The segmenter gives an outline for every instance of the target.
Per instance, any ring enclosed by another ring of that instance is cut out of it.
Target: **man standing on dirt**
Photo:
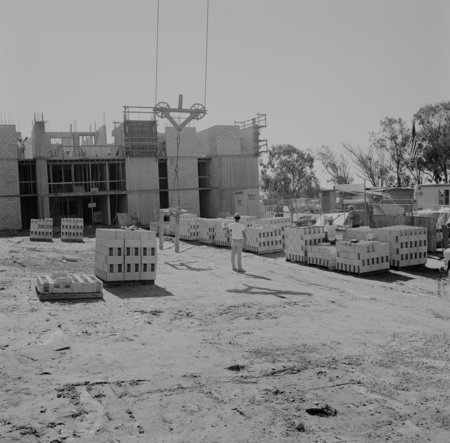
[[[240,223],[240,214],[236,213],[234,216],[235,222],[230,224],[226,225],[222,221],[222,228],[231,231],[231,256],[232,270],[239,272],[246,272],[242,267],[242,251],[246,241],[246,237],[245,230],[246,228],[244,224]],[[236,265],[236,254],[237,256],[237,268]]]
[[[344,224],[349,225],[350,225],[354,228],[360,227],[360,217],[359,213],[355,210],[353,205],[349,205],[348,208],[349,212],[345,222]]]

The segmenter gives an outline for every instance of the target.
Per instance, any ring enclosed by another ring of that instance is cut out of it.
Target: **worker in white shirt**
[[[234,216],[235,222],[227,225],[222,221],[222,229],[228,229],[231,233],[231,259],[232,267],[233,271],[242,272],[246,272],[242,267],[242,251],[246,241],[246,235],[245,231],[246,227],[244,224],[240,223],[240,214],[236,213]],[[236,255],[237,257],[237,268],[236,265]]]
[[[336,226],[332,224],[334,220],[332,216],[329,216],[327,220],[329,224],[326,224],[324,228],[325,236],[325,242],[328,242],[332,244],[332,245],[336,244]]]

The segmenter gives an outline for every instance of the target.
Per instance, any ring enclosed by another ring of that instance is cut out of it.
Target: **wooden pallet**
[[[103,299],[103,292],[83,293],[41,293],[36,286],[35,289],[40,301],[54,301],[77,300],[88,300]]]
[[[30,241],[35,242],[53,242],[53,239],[34,239],[30,238]]]
[[[133,286],[154,285],[155,280],[135,280],[113,281],[105,281],[100,278],[100,277],[96,277],[103,282],[104,289],[105,288],[112,287],[120,287]]]
[[[70,243],[84,243],[84,240],[82,239],[78,240],[66,239],[61,239],[61,242]]]
[[[246,252],[252,253],[260,255],[271,254],[275,253],[284,252],[283,249],[272,250],[268,251],[254,251],[246,249],[243,250]]]
[[[331,271],[335,271],[338,269],[335,267],[331,268],[325,265],[321,265],[308,262],[305,264],[309,267],[310,266],[325,270]]]

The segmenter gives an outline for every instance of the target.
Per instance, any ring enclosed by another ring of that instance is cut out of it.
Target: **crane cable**
[[[209,0],[207,0],[206,34],[206,43],[205,66],[205,77],[204,100],[204,106],[206,109],[207,85],[208,57],[209,28]],[[174,170],[175,173],[174,178],[174,188],[177,192],[177,196],[178,208],[181,209],[180,200],[180,192],[178,183],[179,161],[179,152],[181,140],[181,132],[182,131],[178,130],[177,137],[177,145],[176,164]],[[158,65],[159,43],[159,17],[160,1],[158,0],[157,3],[157,25],[156,48],[156,64],[155,87],[155,108],[157,104],[158,73]],[[172,208],[172,204],[174,195],[172,192],[170,206]]]
[[[204,102],[204,106],[206,110],[206,103],[207,83],[207,78],[208,58],[208,51],[209,31],[209,0],[207,0],[207,10],[206,31],[206,45],[205,66],[205,81]]]
[[[155,87],[155,108],[157,104],[157,96],[158,76],[158,63],[159,43],[159,8],[160,4],[159,0],[157,2],[157,25],[156,46],[156,66]]]

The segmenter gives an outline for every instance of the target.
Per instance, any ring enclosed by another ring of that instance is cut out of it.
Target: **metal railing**
[[[241,122],[236,122],[235,120],[235,125],[239,126],[241,130],[242,129],[246,129],[246,128],[255,126],[260,127],[265,127],[267,126],[266,119],[266,114],[262,114],[258,113],[256,118],[254,118]]]
[[[107,157],[124,157],[125,153],[124,148],[119,146],[100,146],[95,145],[91,146],[58,146],[47,151],[50,158],[56,158],[66,159],[79,158],[93,158],[98,157],[102,158]]]

